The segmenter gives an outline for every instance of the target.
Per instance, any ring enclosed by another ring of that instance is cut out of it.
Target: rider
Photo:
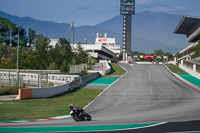
[[[84,110],[81,108],[77,108],[79,107],[72,105],[74,104],[69,104],[70,112],[70,116],[73,112],[74,114],[74,111],[78,111],[77,112],[80,116],[82,112],[83,113]]]

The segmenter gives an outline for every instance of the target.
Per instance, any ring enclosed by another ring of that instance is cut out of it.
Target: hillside
[[[176,53],[182,49],[187,45],[185,36],[173,34],[173,32],[176,27],[181,19],[183,15],[176,15],[165,13],[155,13],[146,11],[144,12],[138,13],[133,17],[132,50],[142,52],[148,52],[148,53],[152,52],[156,49],[161,49],[168,52]],[[19,25],[27,29],[30,28],[36,31],[37,34],[43,34],[48,37],[53,39],[54,38],[59,38],[64,37],[71,41],[70,24],[66,23],[57,23],[49,21],[42,21],[38,20],[28,17],[19,17],[10,15],[6,13],[0,11],[0,16],[6,18]],[[89,44],[94,44],[96,35],[96,33],[108,33],[108,37],[115,37],[118,45],[122,45],[122,24],[123,20],[122,16],[118,15],[118,16],[99,24],[95,26],[80,26],[75,29],[75,42],[84,42],[84,39],[87,38]]]

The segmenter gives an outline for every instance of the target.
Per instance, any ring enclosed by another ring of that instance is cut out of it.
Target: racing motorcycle
[[[82,109],[80,110],[78,107],[76,108],[76,107],[72,109],[74,110],[71,110],[70,114],[72,117],[76,122],[83,121],[88,120],[86,121],[91,121],[92,119],[92,117]]]

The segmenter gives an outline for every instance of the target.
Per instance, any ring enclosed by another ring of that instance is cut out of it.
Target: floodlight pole
[[[18,87],[20,87],[19,84],[19,36],[20,38],[19,30],[21,27],[20,26],[16,26],[18,29],[18,40],[17,53],[17,66],[18,80]]]
[[[19,29],[22,27],[18,26],[17,25],[18,31],[18,40],[17,53],[17,72],[19,68],[18,66],[19,64],[19,39],[20,35],[19,34]]]
[[[12,29],[10,27],[10,48],[12,46],[11,39],[11,31]]]

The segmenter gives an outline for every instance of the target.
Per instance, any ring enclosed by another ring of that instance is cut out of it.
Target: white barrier
[[[90,70],[87,72],[92,73],[97,73],[97,72],[101,74],[101,75],[105,75],[111,72],[111,68],[110,65],[109,65],[107,60],[100,60],[99,63],[102,63],[105,67],[107,69],[103,70]]]
[[[179,63],[179,67],[191,75],[199,79],[200,79],[200,73],[194,71],[180,64]]]
[[[70,83],[59,86],[52,87],[42,88],[32,88],[32,98],[44,98],[51,97],[56,95],[61,94],[68,91],[70,88],[69,89],[69,84]]]
[[[19,89],[19,94],[18,96],[19,100],[25,99],[36,98],[46,98],[51,97],[56,95],[61,94],[68,91],[69,90],[75,89],[74,88],[79,86],[81,83],[86,82],[90,80],[98,77],[100,75],[97,73],[91,73],[91,74],[83,76],[83,77],[75,79],[75,80],[69,83],[67,83],[63,85],[53,87],[37,88],[25,88]]]

